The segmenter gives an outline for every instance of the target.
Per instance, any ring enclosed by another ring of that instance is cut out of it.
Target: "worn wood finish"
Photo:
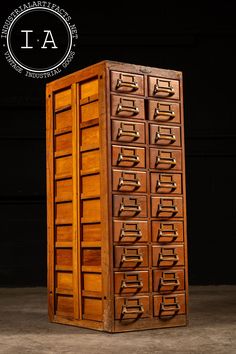
[[[50,321],[111,332],[119,332],[135,330],[161,328],[187,325],[188,286],[187,281],[186,208],[182,74],[178,72],[115,62],[104,61],[47,84],[46,94],[47,108],[47,210],[48,232],[48,311]]]

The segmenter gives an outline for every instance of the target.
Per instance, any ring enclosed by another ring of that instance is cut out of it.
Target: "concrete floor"
[[[206,354],[236,354],[236,286],[195,286],[190,288],[190,314],[188,327],[116,334],[109,334],[67,326],[48,323],[47,316],[46,288],[0,289],[0,353],[7,354],[25,354],[29,353],[42,354],[128,354],[148,354],[152,353],[171,354]]]

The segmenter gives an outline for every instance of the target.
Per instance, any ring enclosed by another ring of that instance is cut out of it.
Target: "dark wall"
[[[236,237],[236,200],[235,183],[236,179],[235,86],[234,68],[235,64],[234,50],[236,35],[233,1],[225,1],[218,5],[214,2],[208,1],[203,4],[191,2],[186,6],[179,1],[164,1],[146,2],[141,6],[131,2],[120,1],[110,3],[110,8],[101,7],[94,8],[90,2],[87,8],[76,10],[68,0],[64,5],[61,1],[55,1],[71,13],[79,31],[79,49],[73,62],[63,74],[64,75],[104,59],[114,60],[172,69],[183,70],[184,76],[186,151],[188,219],[189,275],[191,284],[213,284],[236,283],[233,245]],[[46,285],[46,224],[45,187],[45,106],[44,95],[46,80],[28,79],[16,73],[6,62],[4,57],[0,55],[1,90],[0,103],[1,120],[0,141],[1,148],[0,199],[0,286]],[[1,20],[2,24],[10,11],[24,2],[13,1],[1,7]]]

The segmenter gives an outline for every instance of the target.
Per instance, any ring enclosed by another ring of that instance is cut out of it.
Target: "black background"
[[[224,1],[219,4],[215,1],[190,1],[186,4],[180,1],[158,1],[152,2],[144,2],[120,1],[96,4],[89,2],[87,6],[70,1],[56,3],[70,13],[79,31],[79,37],[76,57],[62,76],[104,59],[114,60],[183,71],[184,77],[186,151],[188,220],[189,278],[191,284],[224,284],[236,283],[235,270],[236,208],[236,172],[235,163],[236,151],[235,144],[236,138],[235,79],[235,41],[236,37],[234,1]],[[0,107],[1,116],[0,143],[1,148],[0,173],[0,286],[30,286],[46,284],[46,214],[45,161],[45,88],[46,80],[25,78],[13,70],[0,52],[0,70],[1,84]],[[10,12],[24,1],[9,1],[1,4],[1,27]]]

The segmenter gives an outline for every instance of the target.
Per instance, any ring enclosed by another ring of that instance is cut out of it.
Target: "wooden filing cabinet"
[[[181,72],[108,61],[104,61],[47,84],[47,209],[48,231],[48,299],[49,319],[54,322],[112,332],[160,328],[187,325],[188,286],[187,281],[186,208],[184,149],[183,103],[182,76]]]

